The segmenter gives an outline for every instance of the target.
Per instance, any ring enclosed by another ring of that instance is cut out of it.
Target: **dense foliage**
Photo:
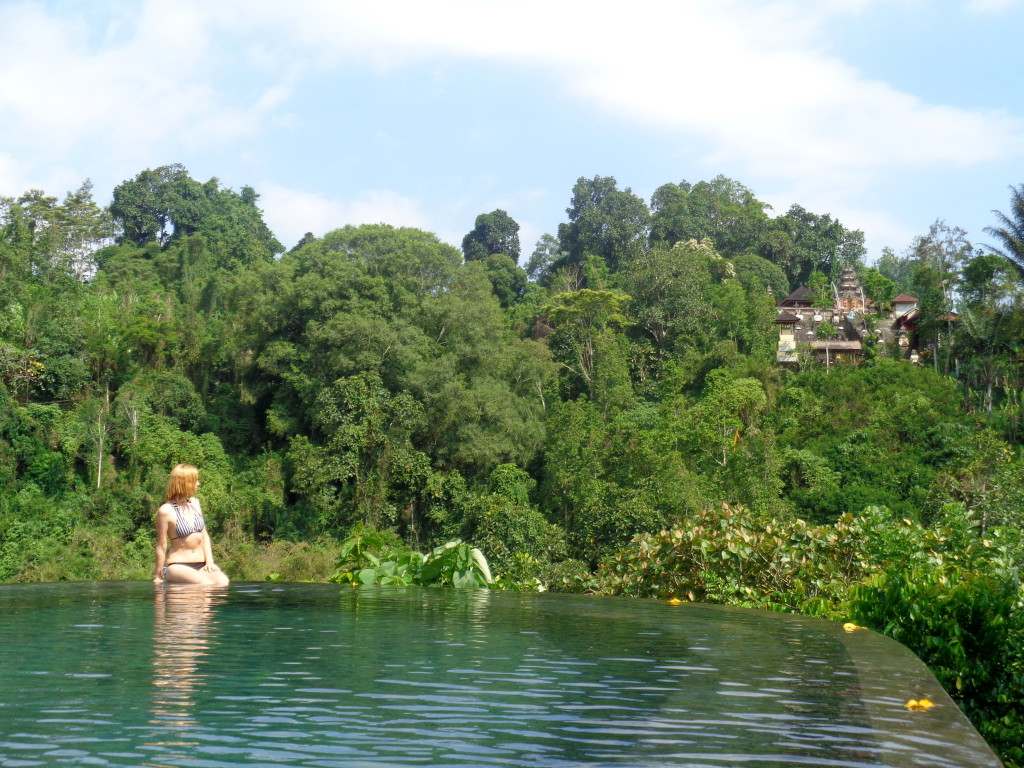
[[[520,265],[519,226],[505,210],[479,214],[458,249],[419,229],[349,225],[284,249],[264,223],[256,191],[194,181],[180,164],[142,172],[118,186],[105,209],[93,201],[89,182],[60,200],[36,190],[0,201],[0,581],[146,577],[152,566],[152,519],[171,465],[183,460],[201,466],[204,504],[222,564],[236,579],[272,578],[570,589],[725,602],[853,619],[898,638],[921,655],[1007,760],[1021,764],[1022,628],[1019,576],[1024,506],[1021,442],[1024,317],[1020,264],[1020,188],[992,231],[997,246],[979,251],[960,229],[938,222],[900,255],[888,250],[868,268],[862,234],[796,205],[777,217],[741,183],[728,179],[663,185],[648,204],[610,177],[581,178],[571,192],[566,220]],[[868,295],[885,310],[901,292],[919,297],[918,366],[882,345],[871,345],[861,366],[805,361],[791,371],[776,365],[775,298],[805,284],[820,305],[844,266],[854,266]]]

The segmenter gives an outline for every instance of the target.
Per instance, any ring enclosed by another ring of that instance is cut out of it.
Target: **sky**
[[[996,223],[992,210],[1009,210],[1010,186],[1024,184],[1023,0],[585,0],[88,0],[0,0],[0,197],[37,189],[61,198],[90,178],[97,203],[107,205],[116,186],[147,168],[181,162],[200,183],[216,176],[224,187],[255,187],[267,224],[289,249],[308,231],[318,236],[347,224],[380,223],[423,228],[458,247],[479,214],[503,208],[519,224],[524,264],[541,234],[557,232],[577,179],[609,176],[647,201],[659,185],[727,176],[743,184],[780,216],[794,203],[864,232],[871,262],[888,246],[900,254],[937,219],[965,229],[975,245],[993,242],[982,230]]]

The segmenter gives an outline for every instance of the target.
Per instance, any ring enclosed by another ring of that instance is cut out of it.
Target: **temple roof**
[[[893,299],[893,303],[915,303],[919,301],[918,298],[905,293],[901,293]]]
[[[783,324],[800,322],[800,318],[788,311],[783,311],[778,316],[775,322]]]
[[[840,340],[832,340],[827,342],[823,340],[815,339],[810,342],[810,346],[814,349],[819,350],[828,350],[832,352],[855,351],[862,351],[862,345],[860,341]]]
[[[810,304],[814,298],[814,294],[803,285],[801,285],[782,301],[780,305],[784,306],[792,304],[803,303]]]
[[[894,322],[894,327],[903,327],[905,324],[912,323],[917,319],[920,314],[920,309],[916,306],[897,317]]]

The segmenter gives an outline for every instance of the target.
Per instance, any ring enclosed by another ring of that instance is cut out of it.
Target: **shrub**
[[[580,586],[591,591],[647,597],[677,597],[694,601],[717,602],[835,616],[845,598],[847,585],[869,573],[872,565],[862,554],[863,528],[850,516],[844,516],[833,526],[812,526],[801,520],[787,521],[761,519],[745,507],[724,505],[721,510],[704,510],[685,527],[636,536],[627,548],[603,561],[594,577]]]
[[[341,557],[337,570],[327,581],[334,583],[350,583],[354,585],[439,586],[486,588],[494,581],[486,559],[480,550],[460,540],[454,540],[435,548],[426,555],[413,549],[392,543],[391,535],[365,528],[358,523],[350,535],[341,544]]]

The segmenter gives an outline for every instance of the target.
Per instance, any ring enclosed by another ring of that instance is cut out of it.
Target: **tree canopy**
[[[939,221],[904,249],[867,264],[862,233],[796,204],[778,217],[743,184],[727,178],[660,186],[648,205],[610,176],[577,179],[565,216],[520,268],[519,226],[504,209],[479,215],[458,248],[421,229],[381,224],[339,227],[285,251],[263,220],[255,188],[225,189],[216,178],[200,184],[174,163],[142,172],[115,188],[109,207],[94,202],[89,182],[59,200],[37,189],[0,201],[0,580],[143,578],[151,565],[152,521],[170,467],[183,460],[202,467],[204,510],[238,578],[352,578],[353,573],[385,574],[384,560],[403,551],[430,550],[458,537],[486,551],[503,586],[654,594],[652,552],[665,584],[684,585],[703,599],[822,612],[856,611],[894,628],[907,618],[901,596],[912,588],[939,606],[956,597],[913,558],[940,557],[945,578],[961,572],[994,625],[1009,626],[1017,617],[983,579],[1018,579],[1021,567],[1024,290],[1018,253],[1021,186],[990,232],[999,248],[976,249],[959,228]],[[777,300],[805,283],[816,305],[832,307],[840,269],[855,269],[880,318],[892,319],[898,293],[911,293],[922,366],[880,347],[858,367],[835,356],[842,318],[816,326],[826,356],[785,370],[777,364]],[[841,541],[875,553],[863,561],[832,561],[825,544]],[[1018,727],[978,704],[979,722],[1004,724],[1010,744]],[[855,589],[887,597],[890,614],[856,598]],[[936,618],[930,638],[953,630]],[[998,537],[1001,561],[984,556]]]

